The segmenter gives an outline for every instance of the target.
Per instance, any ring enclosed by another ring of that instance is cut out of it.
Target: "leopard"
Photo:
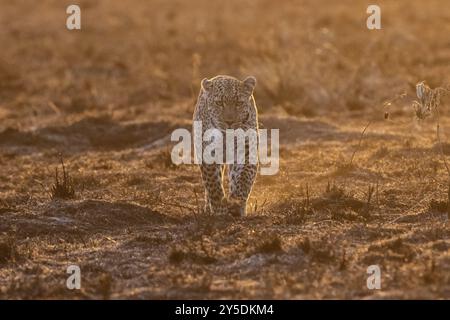
[[[195,107],[193,117],[193,121],[201,121],[202,125],[201,135],[208,129],[216,129],[223,133],[228,129],[241,129],[245,131],[252,129],[258,134],[258,113],[253,92],[257,83],[255,76],[249,76],[242,80],[226,75],[218,75],[210,79],[205,78],[201,81],[200,90]],[[209,164],[203,162],[199,164],[205,197],[205,204],[204,211],[219,215],[231,215],[237,217],[243,217],[247,215],[247,203],[256,178],[258,167],[258,160],[249,162],[249,141],[245,139],[245,162],[238,162],[235,157],[233,162],[215,163]],[[225,193],[224,184],[224,176],[228,176],[228,194]],[[203,149],[207,143],[202,141]]]

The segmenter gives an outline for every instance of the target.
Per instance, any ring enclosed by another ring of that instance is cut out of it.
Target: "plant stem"
[[[448,164],[446,160],[445,154],[443,149],[443,145],[441,141],[440,134],[440,117],[438,108],[436,108],[436,114],[437,118],[436,127],[436,131],[438,143],[440,147],[439,149],[440,149],[441,154],[445,167],[446,168],[449,180],[450,180],[450,170]]]
[[[437,138],[440,148],[441,156],[443,160],[445,167],[447,171],[448,178],[447,187],[448,188],[447,193],[447,215],[450,216],[450,170],[446,160],[445,154],[443,148],[442,142],[440,136],[440,117],[439,110],[440,109],[436,108],[436,113],[437,121],[436,130]]]
[[[356,153],[360,148],[364,135],[365,132],[370,125],[371,125],[372,121],[369,121],[367,125],[364,128],[360,136],[359,142],[357,147],[354,151],[352,155],[349,164],[349,166],[350,168],[352,164]]]

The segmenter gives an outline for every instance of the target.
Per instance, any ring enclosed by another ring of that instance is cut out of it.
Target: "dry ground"
[[[216,1],[197,0],[189,1],[78,1],[82,9],[82,31],[65,30],[65,9],[72,1],[0,1],[0,295],[3,299],[61,298],[128,298],[151,299],[184,298],[351,298],[450,298],[450,232],[446,205],[447,176],[435,136],[435,119],[414,120],[411,105],[415,84],[424,79],[433,87],[450,84],[450,9],[448,1],[380,1],[383,31],[368,31],[365,27],[367,1]],[[200,79],[218,74],[255,75],[259,82],[255,93],[263,128],[280,128],[281,162],[277,176],[259,176],[250,199],[249,217],[241,219],[208,217],[198,213],[203,201],[199,172],[195,166],[175,166],[171,163],[168,137],[173,129],[189,126]],[[67,200],[50,198],[61,153],[73,181],[76,198]],[[366,289],[366,267],[377,263],[382,270],[382,291]],[[66,290],[66,267],[78,263],[82,272],[82,290]],[[443,141],[450,140],[449,97],[441,108]],[[409,95],[385,107],[383,102],[403,92]],[[444,151],[449,161],[450,144],[444,142]],[[370,125],[360,140],[362,130],[370,121]]]

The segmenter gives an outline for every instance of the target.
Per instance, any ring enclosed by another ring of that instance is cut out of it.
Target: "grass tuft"
[[[15,237],[11,236],[7,236],[6,238],[2,239],[0,239],[0,265],[3,264],[16,261],[18,256],[18,251],[16,242]]]
[[[72,178],[70,176],[68,171],[66,170],[62,156],[61,155],[60,159],[63,175],[61,180],[58,173],[58,168],[55,169],[55,182],[51,189],[51,199],[71,199],[75,198],[75,190]]]
[[[272,253],[278,253],[283,251],[282,246],[282,242],[281,240],[277,235],[273,236],[268,239],[262,240],[256,247],[256,252],[261,253],[267,253],[265,254]]]

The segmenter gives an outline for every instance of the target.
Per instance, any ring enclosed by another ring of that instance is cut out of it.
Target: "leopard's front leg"
[[[229,174],[229,178],[230,184],[229,189],[229,200],[228,209],[232,215],[237,216],[245,216],[247,203],[250,193],[256,177],[258,165],[256,164],[244,163],[246,164],[234,164],[230,165]]]
[[[217,164],[202,164],[200,166],[202,177],[203,182],[205,190],[205,211],[214,213],[220,215],[227,213],[227,209],[223,186],[222,182],[223,174],[223,165]]]

